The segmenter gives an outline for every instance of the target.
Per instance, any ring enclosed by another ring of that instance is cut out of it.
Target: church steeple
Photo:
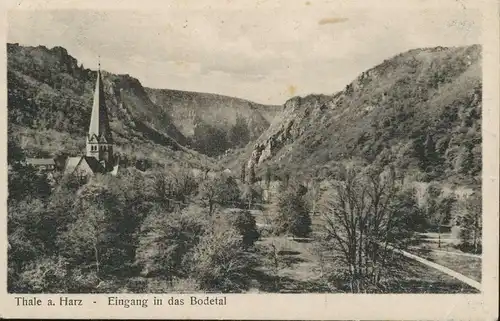
[[[100,67],[100,61],[97,73],[93,104],[89,128],[87,138],[87,156],[94,157],[100,162],[104,162],[105,167],[112,165],[113,149],[113,141],[110,128],[106,104],[105,103],[103,82],[102,81]]]
[[[104,97],[104,90],[101,76],[100,67],[100,62],[99,64],[99,68],[97,72],[97,77],[94,95],[93,105],[89,129],[88,134],[91,138],[95,136],[98,139],[105,138],[107,142],[111,143],[111,131],[110,131],[108,115]]]

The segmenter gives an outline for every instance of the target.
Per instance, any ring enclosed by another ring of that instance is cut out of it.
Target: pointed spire
[[[97,77],[94,95],[93,105],[89,129],[88,134],[89,135],[88,139],[91,140],[96,137],[98,141],[101,141],[103,137],[107,143],[112,143],[111,133],[109,125],[109,121],[108,116],[104,95],[104,91],[100,68],[100,59],[98,65]]]

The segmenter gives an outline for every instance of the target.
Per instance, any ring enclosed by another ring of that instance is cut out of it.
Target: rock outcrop
[[[481,158],[481,46],[474,45],[465,47],[415,49],[398,55],[363,73],[341,91],[333,95],[312,95],[304,97],[295,97],[289,100],[270,126],[257,140],[245,161],[248,167],[257,171],[264,164],[292,168],[301,172],[327,167],[329,163],[354,158],[372,162],[383,157],[403,168],[420,171],[432,177],[446,178],[452,176],[460,180],[479,176],[481,166],[467,160]]]

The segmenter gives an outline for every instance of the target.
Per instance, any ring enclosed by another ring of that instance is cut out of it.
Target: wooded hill
[[[117,75],[102,71],[106,101],[111,118],[111,126],[117,146],[116,150],[124,157],[150,160],[154,162],[171,163],[182,162],[195,167],[204,166],[213,162],[202,153],[212,156],[219,155],[231,148],[244,146],[250,139],[254,139],[267,128],[275,110],[272,106],[263,106],[243,100],[219,95],[144,88],[140,81],[128,75]],[[9,134],[15,137],[30,157],[53,156],[62,154],[77,155],[84,151],[86,130],[88,129],[96,72],[85,68],[62,47],[47,48],[43,46],[27,47],[8,43],[8,100]],[[200,154],[190,149],[197,149]]]
[[[184,136],[191,140],[191,147],[207,155],[214,156],[220,155],[228,149],[244,147],[248,143],[257,139],[269,126],[275,115],[281,110],[282,106],[263,105],[237,98],[213,94],[202,93],[165,89],[159,89],[145,88],[149,96],[154,103],[165,108],[176,126]]]
[[[236,159],[227,160],[227,164],[235,168],[244,164],[255,168],[256,172],[262,174],[267,167],[273,168],[273,172],[285,171],[307,173],[317,177],[325,176],[335,162],[354,159],[370,163],[377,161],[392,165],[409,179],[419,181],[444,181],[467,185],[479,185],[481,174],[481,111],[482,103],[481,48],[478,44],[473,46],[450,48],[441,47],[411,50],[386,60],[377,66],[364,72],[343,90],[333,95],[312,95],[305,97],[295,97],[286,102],[282,113],[277,115],[272,125],[260,136],[255,144]]]

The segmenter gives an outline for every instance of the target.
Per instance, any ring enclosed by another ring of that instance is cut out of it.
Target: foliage
[[[255,208],[259,208],[259,206],[255,204],[261,204],[263,201],[263,190],[257,185],[244,184],[242,187],[240,198],[243,204],[242,204],[245,208],[250,209]]]
[[[251,138],[251,134],[245,119],[242,115],[237,115],[235,124],[231,127],[228,133],[228,142],[232,148],[236,148],[245,146],[249,142]]]
[[[196,150],[200,152],[209,156],[216,156],[221,154],[225,152],[230,146],[225,132],[221,129],[204,123],[200,123],[195,127],[191,145]]]
[[[298,237],[307,237],[311,232],[311,219],[308,208],[304,199],[304,195],[306,191],[303,186],[290,186],[287,190],[280,194],[277,200],[276,209],[276,213],[274,217],[272,217],[272,224],[275,233],[282,234],[282,233],[289,234]]]
[[[228,218],[231,226],[235,228],[237,232],[238,231],[242,238],[242,242],[243,246],[247,247],[251,247],[258,240],[260,235],[257,229],[256,221],[253,215],[247,209],[242,211],[233,212],[228,214]]]
[[[420,180],[445,182],[454,184],[478,186],[481,178],[481,111],[482,107],[481,46],[474,45],[454,48],[427,48],[411,50],[390,58],[363,73],[343,90],[333,95],[309,95],[305,97],[294,97],[286,102],[279,122],[271,126],[242,157],[259,157],[266,151],[266,165],[301,173],[311,173],[334,166],[334,162],[340,162],[359,157],[369,163],[392,154],[386,161],[395,167],[395,172],[414,173]]]
[[[459,234],[460,242],[459,247],[464,250],[475,253],[481,253],[482,249],[482,198],[480,193],[475,193],[458,202],[457,208],[458,213],[457,218],[457,224],[460,229],[460,236]]]
[[[439,233],[439,241],[438,245],[440,248],[441,244],[440,238],[442,226],[445,225],[450,224],[452,220],[452,210],[456,201],[454,194],[445,195],[440,187],[435,184],[430,184],[427,188],[423,207],[425,214],[427,227]]]
[[[163,213],[160,208],[154,208],[142,225],[140,232],[142,236],[139,241],[135,263],[141,270],[143,275],[152,276],[160,276],[165,278],[171,280],[175,277],[186,277],[190,268],[185,264],[186,255],[199,243],[201,236],[205,233],[206,225],[203,215],[194,208],[189,207],[181,211],[175,211],[171,213]]]
[[[198,183],[191,172],[182,168],[175,168],[168,171],[158,170],[160,169],[152,170],[149,174],[153,177],[154,183],[154,188],[157,200],[163,204],[168,208],[172,209],[181,204],[186,204],[188,200],[196,195],[198,188]]]
[[[209,215],[213,215],[216,206],[227,205],[236,205],[240,203],[239,195],[240,191],[236,181],[233,177],[221,175],[212,179],[210,178],[203,181],[199,186],[199,197],[202,203],[208,210]]]
[[[241,250],[243,246],[241,237],[237,231],[231,228],[224,227],[219,229],[216,225],[213,231],[207,234],[201,239],[192,256],[192,269],[191,274],[201,288],[207,291],[220,292],[240,292],[246,288],[248,280],[247,274],[249,266],[249,260],[245,253]]]

